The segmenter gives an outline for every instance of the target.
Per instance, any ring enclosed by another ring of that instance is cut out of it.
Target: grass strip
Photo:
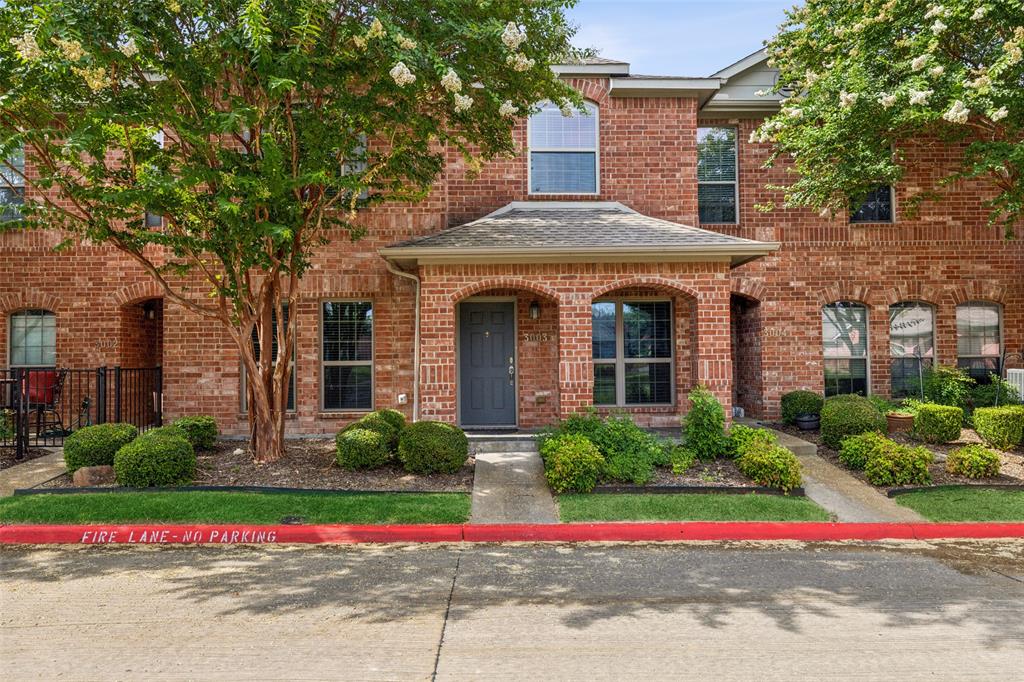
[[[74,495],[28,495],[0,499],[0,523],[70,524],[144,522],[182,522],[276,524],[286,517],[300,517],[307,523],[385,524],[464,523],[470,515],[470,495],[463,493],[412,493],[406,494],[372,493],[345,495],[275,494],[215,492],[155,492],[151,493],[101,493]]]
[[[963,487],[945,487],[934,490],[922,491],[899,495],[894,498],[899,504],[911,508],[929,520],[940,522],[1024,521],[1024,491],[1014,490],[1003,490]]]
[[[827,521],[831,518],[826,511],[807,498],[752,494],[741,495],[729,494],[576,494],[559,496],[559,503],[562,522],[603,521]]]

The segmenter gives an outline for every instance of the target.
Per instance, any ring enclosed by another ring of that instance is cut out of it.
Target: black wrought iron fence
[[[0,448],[14,448],[19,459],[30,447],[60,446],[67,435],[84,426],[109,422],[131,423],[142,431],[162,424],[162,368],[100,367],[93,369],[46,368],[19,368],[0,370]]]

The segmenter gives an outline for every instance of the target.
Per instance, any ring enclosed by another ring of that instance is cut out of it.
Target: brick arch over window
[[[817,291],[815,295],[819,307],[838,302],[850,302],[859,303],[869,307],[874,305],[871,287],[866,285],[858,285],[840,281]]]
[[[590,100],[599,107],[607,104],[610,94],[607,88],[593,80],[581,79],[571,79],[568,84],[578,91],[584,99]]]
[[[699,291],[692,288],[685,284],[660,277],[636,277],[627,279],[614,281],[598,288],[593,291],[591,297],[597,298],[621,289],[649,288],[664,293],[674,295],[681,294],[694,299],[700,299],[701,295]]]
[[[984,302],[995,303],[1005,305],[1006,287],[994,283],[974,280],[950,287],[950,293],[954,304],[958,305],[969,302]]]
[[[562,302],[558,292],[550,288],[525,279],[510,277],[499,277],[485,279],[466,286],[450,295],[449,299],[453,304],[478,293],[495,289],[511,289],[528,291],[545,297],[557,302]]]
[[[919,282],[902,282],[884,291],[883,300],[886,306],[891,306],[897,303],[908,302],[916,302],[925,303],[934,307],[939,305],[943,294],[939,287]]]
[[[759,303],[763,301],[766,293],[766,288],[763,281],[744,277],[736,278],[732,278],[731,294],[744,297]]]
[[[19,292],[0,296],[0,313],[7,315],[21,310],[32,309],[41,309],[49,311],[55,314],[59,314],[62,308],[59,297],[49,294],[34,292]]]
[[[164,298],[166,293],[161,285],[152,280],[149,280],[129,285],[115,291],[111,296],[112,301],[119,306],[123,306],[132,304],[151,299]]]

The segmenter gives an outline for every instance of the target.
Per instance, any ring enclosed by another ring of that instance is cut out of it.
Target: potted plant
[[[820,415],[816,413],[800,413],[795,418],[795,423],[800,430],[805,431],[810,431],[817,430],[820,425]]]
[[[888,433],[908,432],[912,430],[914,422],[914,414],[910,412],[895,410],[887,412],[886,416],[887,422],[887,429]]]

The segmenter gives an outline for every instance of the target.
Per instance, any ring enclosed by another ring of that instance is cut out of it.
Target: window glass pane
[[[884,185],[870,192],[859,208],[852,213],[851,222],[892,222],[892,192],[890,186]]]
[[[662,362],[660,363],[626,363],[625,368],[625,401],[627,405],[644,404],[669,403],[671,399],[671,363]]]
[[[983,358],[979,357],[977,358],[959,358],[957,365],[964,370],[979,384],[991,384],[991,374],[1001,375],[1001,359],[997,357],[991,357]]]
[[[594,364],[594,403],[598,405],[614,405],[616,402],[616,366],[613,364]]]
[[[623,303],[624,357],[629,358],[671,358],[671,303],[666,302],[657,302]]]
[[[530,157],[531,169],[531,192],[542,193],[596,193],[596,154],[592,152],[532,152]]]
[[[575,110],[572,116],[563,116],[558,106],[548,102],[541,105],[539,112],[531,116],[529,146],[531,150],[546,148],[551,149],[578,149],[595,150],[597,145],[597,108],[589,103],[584,103],[590,115],[584,115]]]
[[[368,302],[323,302],[323,362],[347,361],[372,361],[373,340],[372,331],[372,305]]]
[[[867,363],[866,359],[826,359],[824,363],[825,377],[825,397],[842,394],[854,394],[867,395]]]
[[[22,175],[25,169],[24,154],[24,149],[18,149],[13,152],[6,158],[5,163],[0,164],[0,185],[7,187],[8,184],[17,187],[24,187],[24,181]]]
[[[1000,310],[998,305],[986,303],[970,303],[957,306],[957,326],[958,356],[1001,356],[1000,335]]]
[[[601,302],[592,304],[592,322],[593,332],[592,349],[593,359],[614,359],[616,355],[616,319],[615,314],[616,304],[612,302]]]
[[[736,181],[736,129],[731,127],[700,127],[698,131],[697,149],[698,155],[697,176],[699,182],[712,181]]]
[[[373,405],[372,386],[372,367],[368,365],[333,365],[324,367],[324,408],[329,410],[340,409],[356,409],[360,410],[371,409]]]
[[[10,366],[56,366],[56,319],[53,313],[43,310],[28,310],[15,313],[10,317]]]
[[[735,184],[698,184],[699,221],[703,223],[736,223],[736,203]]]
[[[867,349],[867,311],[864,306],[856,303],[839,302],[825,306],[823,310],[823,333],[824,353],[826,358],[866,357]]]
[[[921,389],[924,375],[931,366],[933,362],[931,358],[904,357],[894,357],[891,361],[891,389],[893,398],[916,397],[922,397]]]
[[[892,357],[919,357],[930,358],[934,356],[934,313],[932,307],[926,304],[913,302],[906,302],[893,305],[889,308],[890,323],[890,353]]]

